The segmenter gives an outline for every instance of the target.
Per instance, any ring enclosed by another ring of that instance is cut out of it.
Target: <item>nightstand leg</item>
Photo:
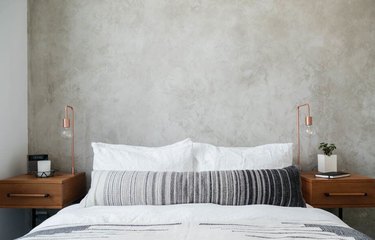
[[[339,209],[339,217],[342,221],[343,219],[343,208],[339,208],[338,211]]]
[[[31,218],[32,228],[36,227],[36,209],[32,208],[34,209],[31,209],[31,214],[32,212],[31,216],[32,214]]]

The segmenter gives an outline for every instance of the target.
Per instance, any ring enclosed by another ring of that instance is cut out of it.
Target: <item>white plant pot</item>
[[[334,155],[328,156],[324,154],[318,154],[318,171],[321,172],[336,172],[337,170],[337,155]]]

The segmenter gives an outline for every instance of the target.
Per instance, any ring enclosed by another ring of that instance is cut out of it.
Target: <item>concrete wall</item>
[[[64,104],[76,106],[76,129],[77,135],[76,152],[78,170],[90,172],[92,168],[92,151],[89,142],[98,141],[156,146],[171,143],[191,136],[194,140],[229,146],[249,146],[273,142],[296,142],[296,104],[310,102],[318,135],[312,139],[302,138],[304,169],[315,167],[318,141],[336,142],[340,168],[375,177],[375,97],[375,0],[259,1],[206,0],[200,1],[153,1],[149,0],[131,1],[84,1],[80,0],[58,1],[29,1],[30,76],[29,82],[29,151],[49,153],[58,169],[69,171],[69,143],[59,136]],[[375,237],[375,231],[369,227],[375,225],[375,211],[368,209],[354,209],[345,211],[345,219],[351,225]]]
[[[2,0],[0,3],[0,112],[0,124],[1,128],[0,149],[1,160],[0,161],[0,179],[5,178],[26,172],[26,158],[28,147],[27,116],[27,0]],[[25,233],[27,229],[27,215],[25,210],[5,209],[0,209],[0,239],[4,240],[19,237]]]

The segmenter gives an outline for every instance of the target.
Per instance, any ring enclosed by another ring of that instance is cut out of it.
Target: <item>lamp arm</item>
[[[72,154],[71,158],[72,163],[71,168],[72,175],[76,174],[75,173],[75,157],[74,159],[75,151],[74,147],[75,145],[75,124],[74,111],[73,107],[71,107],[72,113],[72,147],[71,145],[72,150]]]
[[[74,114],[74,108],[72,106],[66,105],[65,108],[65,118],[68,118],[69,116],[69,108]]]
[[[299,105],[297,107],[298,112],[299,110],[299,109],[305,106],[307,106],[308,110],[308,116],[311,116],[310,111],[310,104],[306,103],[305,104]]]

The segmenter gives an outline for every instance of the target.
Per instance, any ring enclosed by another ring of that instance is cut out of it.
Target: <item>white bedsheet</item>
[[[48,219],[32,231],[36,231],[41,228],[46,229],[60,225],[100,224],[104,224],[108,223],[115,224],[148,224],[171,223],[218,222],[225,222],[248,223],[254,222],[267,225],[274,222],[287,222],[328,223],[334,223],[338,226],[348,226],[334,215],[321,209],[312,208],[282,207],[266,205],[225,206],[213,204],[192,204],[176,205],[154,206],[149,205],[145,206],[99,206],[84,208],[80,205],[76,204],[59,211],[56,215]]]

